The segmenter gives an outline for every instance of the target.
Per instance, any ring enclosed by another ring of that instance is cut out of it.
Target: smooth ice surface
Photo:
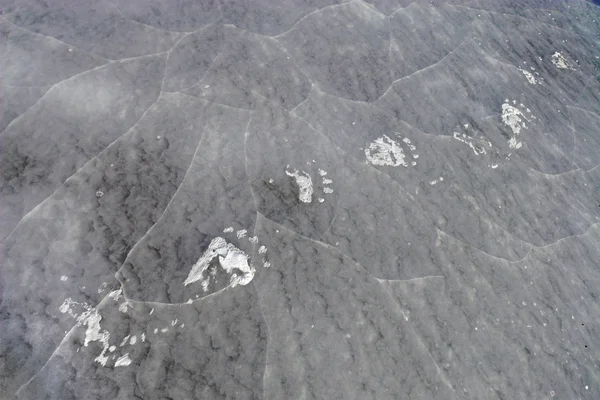
[[[600,7],[584,0],[272,0],[0,0],[0,399],[424,399],[600,399]]]

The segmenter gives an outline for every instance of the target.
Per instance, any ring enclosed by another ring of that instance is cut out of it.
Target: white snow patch
[[[488,154],[487,153],[484,147],[477,145],[474,138],[465,134],[461,134],[457,132],[453,132],[453,138],[461,142],[466,144],[472,149],[475,154],[475,155],[486,154]]]
[[[262,246],[258,249],[258,252],[259,254],[263,254],[267,252],[267,249],[264,245]]]
[[[122,289],[118,289],[118,290],[113,291],[110,293],[109,293],[108,297],[114,300],[114,301],[118,301],[122,293]]]
[[[131,364],[132,360],[129,357],[129,353],[126,353],[126,354],[120,357],[119,357],[115,363],[115,367],[127,366]]]
[[[537,84],[541,84],[543,82],[537,80],[535,76],[530,72],[520,68],[519,69],[523,74],[526,78],[528,82],[529,83],[533,85]]]
[[[527,129],[527,125],[523,120],[530,122],[530,120],[517,108],[511,105],[506,101],[502,106],[502,120],[504,124],[510,127],[514,135],[509,139],[508,143],[510,148],[517,149],[522,148],[522,142],[518,141],[517,138],[519,136],[522,129]]]
[[[229,228],[225,228],[223,231],[223,233],[230,233],[234,231],[234,228],[232,227],[227,227]]]
[[[99,287],[97,291],[99,293],[103,293],[108,285],[108,283],[107,282],[103,282]]]
[[[256,236],[252,236],[254,237],[248,237],[250,238],[248,240],[252,243],[258,243],[259,241],[258,237]]]
[[[127,313],[128,307],[128,306],[127,302],[124,302],[120,304],[118,308],[120,312],[125,313]]]
[[[67,281],[68,279],[68,277],[66,276],[61,276],[60,280],[63,281]]]
[[[135,335],[131,337],[130,341],[130,345],[132,345],[136,344],[137,340],[137,338]]]
[[[128,335],[124,337],[121,342],[119,346],[121,347],[125,345],[128,341],[130,337],[130,335]]]
[[[401,165],[406,167],[409,165],[404,161],[405,155],[399,144],[384,134],[383,136],[370,143],[364,151],[368,162],[374,165],[389,166],[397,166]]]
[[[243,229],[242,230],[238,230],[236,234],[237,238],[240,239],[246,236],[247,232],[247,230]]]
[[[322,182],[324,185],[333,183],[334,182],[330,179],[328,179],[324,178]]]
[[[327,175],[327,172],[322,169],[319,169],[318,172],[320,176],[324,176]]]
[[[334,191],[334,190],[328,187],[325,187],[323,190],[324,193],[329,194],[333,193]]]
[[[324,198],[318,198],[318,202],[322,203],[326,200]]]
[[[302,171],[295,170],[291,172],[286,169],[285,172],[288,176],[295,178],[296,183],[299,188],[299,201],[306,203],[311,203],[312,199],[313,190],[313,186],[311,177],[306,172]]]
[[[552,56],[552,62],[557,68],[562,69],[567,69],[574,70],[574,68],[572,68],[570,64],[564,56],[559,52],[555,52]]]
[[[233,288],[237,285],[247,285],[253,278],[255,273],[255,269],[249,265],[248,256],[242,251],[220,237],[216,237],[211,242],[208,248],[199,259],[192,267],[190,272],[184,283],[185,286],[197,281],[201,281],[203,288],[207,288],[210,281],[210,276],[204,277],[204,273],[208,268],[212,260],[218,257],[220,266],[229,274],[231,275],[230,284]]]

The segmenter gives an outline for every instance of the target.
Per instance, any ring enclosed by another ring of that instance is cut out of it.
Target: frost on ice
[[[247,255],[242,251],[220,237],[216,237],[211,242],[208,248],[199,259],[192,267],[190,272],[184,283],[186,286],[199,280],[205,292],[207,291],[211,279],[211,275],[206,273],[211,263],[214,259],[218,259],[219,264],[230,276],[230,285],[233,287],[237,285],[247,285],[253,278],[256,270],[250,266]]]
[[[517,139],[522,129],[528,129],[525,121],[530,122],[530,120],[517,108],[513,106],[506,100],[502,107],[502,120],[504,124],[511,128],[513,135],[509,140],[508,144],[510,148],[514,149],[518,149],[522,147],[522,142]]]
[[[397,166],[401,165],[405,167],[409,165],[405,161],[405,155],[399,144],[384,134],[383,136],[375,140],[366,147],[364,151],[368,162],[374,165],[389,166]]]
[[[299,188],[299,201],[306,203],[311,203],[312,199],[313,189],[312,179],[311,179],[310,175],[303,171],[295,170],[291,172],[286,169],[285,171],[288,176],[295,178],[296,183]]]

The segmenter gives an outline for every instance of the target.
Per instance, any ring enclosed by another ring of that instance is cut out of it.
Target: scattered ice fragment
[[[68,279],[68,277],[63,275],[64,276],[61,276],[60,280],[63,281],[69,280]]]
[[[437,182],[437,180],[434,180],[429,182],[431,186],[432,185],[435,185]]]
[[[263,254],[267,252],[267,248],[263,245],[258,249],[258,253],[261,254]]]
[[[266,262],[263,258],[263,267],[265,268],[269,268],[271,265],[271,263],[267,261]]]
[[[120,312],[124,313],[128,313],[127,312],[128,307],[127,302],[124,302],[120,304],[118,308]]]
[[[330,187],[326,187],[323,189],[324,193],[329,194],[333,193],[333,189],[329,188]]]
[[[247,232],[247,230],[243,229],[242,230],[238,230],[236,234],[238,239],[240,239],[246,236]]]
[[[116,362],[115,363],[115,367],[126,366],[130,365],[132,361],[131,360],[128,353],[126,353],[126,354],[118,358]]]
[[[109,352],[111,352],[111,353],[115,351],[116,350],[116,346],[112,345],[109,347]]]
[[[223,233],[230,233],[234,231],[234,228],[232,227],[227,227],[229,228],[225,228],[223,231]]]
[[[327,172],[321,169],[319,169],[318,172],[320,176],[324,176],[327,175]]]
[[[318,202],[322,203],[326,200],[324,198],[318,198]]]
[[[333,183],[334,182],[330,179],[323,178],[323,181],[322,182],[324,185]]]
[[[141,341],[144,342],[145,342],[146,338],[146,337],[145,333],[142,333],[140,337]]]
[[[161,329],[161,332],[164,333],[168,332],[168,328],[165,328]]]
[[[103,196],[105,194],[102,191],[98,190],[95,195],[99,198]]]
[[[296,183],[299,188],[299,201],[306,203],[311,203],[312,199],[313,189],[312,179],[306,172],[302,171],[295,170],[291,172],[286,169],[285,172],[288,176],[295,178]]]
[[[137,338],[135,335],[131,337],[130,341],[130,345],[132,345],[136,344],[137,340]]]
[[[171,325],[174,326],[178,323],[178,319],[177,318],[171,321]]]
[[[258,237],[256,236],[252,236],[254,237],[248,237],[250,238],[248,240],[252,243],[258,243],[259,241]]]

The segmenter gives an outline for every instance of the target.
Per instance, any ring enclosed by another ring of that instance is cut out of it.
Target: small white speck
[[[257,236],[252,236],[254,237],[249,237],[248,240],[252,243],[258,243],[259,240]]]
[[[325,187],[323,190],[324,193],[329,194],[333,193],[334,192],[333,189],[329,188],[330,187]]]
[[[323,178],[323,183],[324,185],[331,184],[333,181],[331,179]]]
[[[273,184],[274,182],[275,181],[271,178],[270,180],[269,178],[269,183]]]
[[[158,328],[155,328],[154,330],[154,334],[157,334],[158,332]]]
[[[141,337],[141,341],[144,342],[145,342],[146,338],[146,337],[145,333],[142,333],[140,339]]]
[[[149,313],[149,315],[152,315],[154,311],[154,309],[153,307]]]
[[[95,195],[99,198],[103,196],[105,194],[102,191],[98,190]]]
[[[206,89],[210,87],[210,85],[205,85],[204,88]]]
[[[137,337],[135,335],[131,337],[130,340],[130,345],[134,345],[137,341]]]
[[[234,231],[234,228],[233,227],[230,227],[226,228],[222,231],[225,233],[229,233]]]
[[[258,249],[258,253],[261,254],[263,254],[267,252],[267,248],[263,245]]]
[[[171,325],[174,326],[177,324],[178,320],[179,319],[174,319],[173,321],[172,319]]]
[[[128,307],[127,302],[124,302],[120,304],[118,308],[120,312],[124,313],[128,313],[127,312]]]
[[[236,234],[238,239],[244,238],[246,236],[247,232],[247,230],[238,230]]]
[[[318,202],[322,203],[326,200],[324,198],[318,198]]]
[[[164,333],[168,332],[168,328],[165,328],[161,329],[161,332]]]
[[[60,280],[63,281],[69,280],[68,279],[68,277],[66,276],[61,276]]]
[[[158,136],[155,138],[160,139],[161,139],[161,136]]]
[[[271,265],[271,263],[267,261],[264,261],[263,259],[263,267],[265,268],[269,268]]]
[[[114,352],[116,350],[116,346],[113,345],[109,347],[109,352]]]
[[[319,175],[323,176],[327,175],[327,172],[321,169],[318,170]]]

